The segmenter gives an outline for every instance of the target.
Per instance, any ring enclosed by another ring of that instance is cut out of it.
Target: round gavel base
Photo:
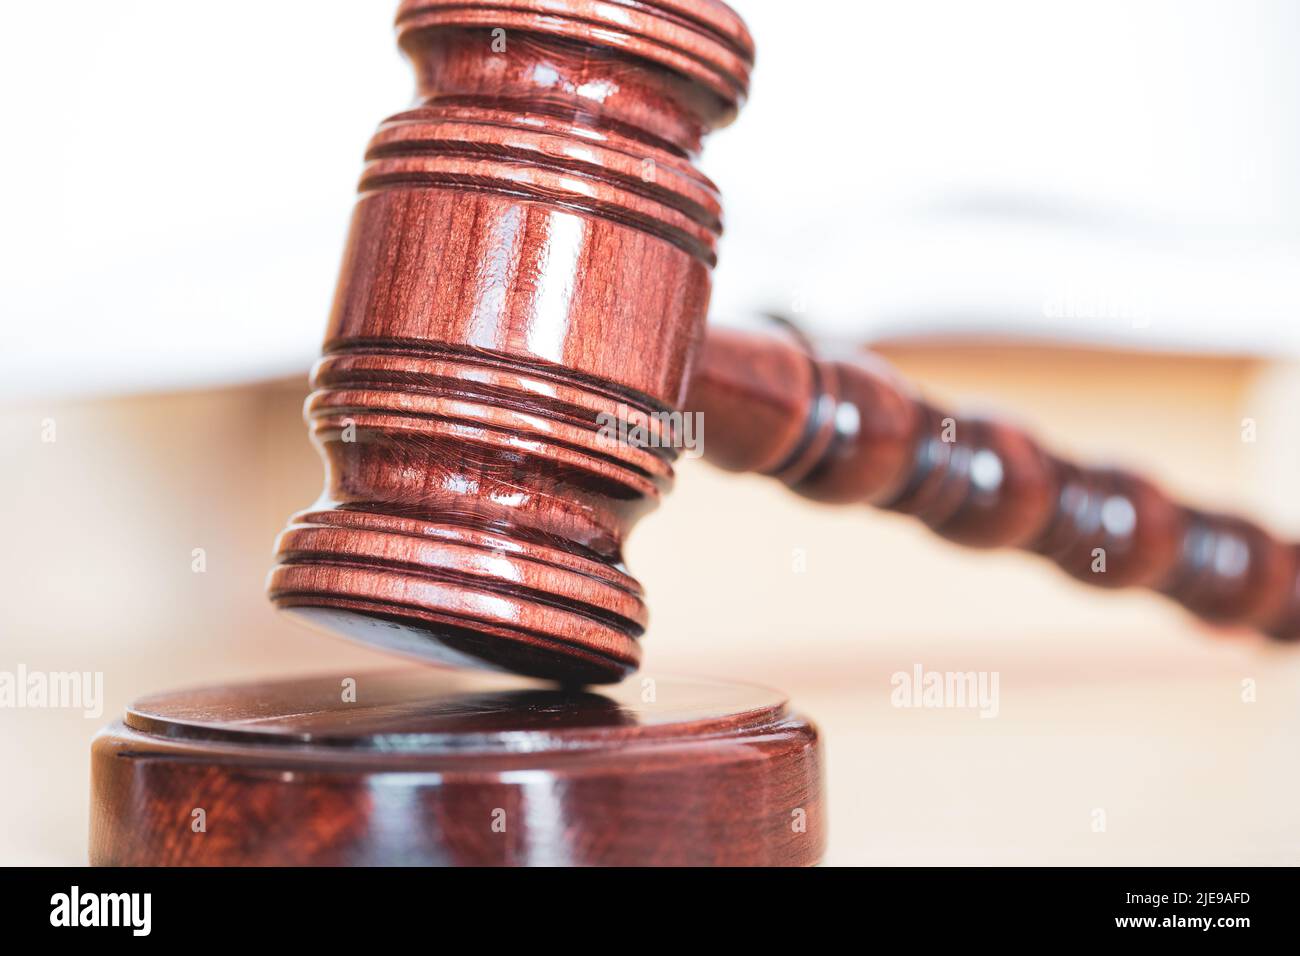
[[[814,725],[790,712],[782,695],[762,688],[705,681],[638,678],[598,690],[565,690],[512,678],[417,668],[200,689],[145,697],[95,739],[92,750],[91,863],[101,865],[802,865],[817,863],[825,847],[819,743]]]

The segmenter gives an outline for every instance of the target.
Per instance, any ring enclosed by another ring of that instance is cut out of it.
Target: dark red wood
[[[705,415],[705,456],[724,468],[771,473],[805,497],[829,503],[868,503],[917,516],[945,538],[974,547],[1017,547],[1040,552],[1082,581],[1105,587],[1143,586],[1161,591],[1209,621],[1250,626],[1285,641],[1300,638],[1300,551],[1246,520],[1180,505],[1140,476],[1122,470],[1081,466],[1048,453],[1023,431],[1008,424],[947,412],[924,401],[880,359],[864,351],[819,358],[791,327],[775,324],[770,331],[712,329],[692,377],[688,407]]]
[[[640,586],[624,569],[621,547],[629,528],[671,484],[674,449],[605,441],[599,426],[609,419],[635,423],[681,405],[687,368],[702,336],[721,214],[716,188],[691,165],[704,133],[731,120],[745,96],[753,44],[736,14],[714,0],[614,3],[574,0],[405,0],[398,15],[399,40],[417,73],[420,105],[385,122],[371,143],[307,418],[328,469],[323,497],[283,532],[268,589],[272,601],[340,633],[427,659],[492,666],[573,682],[614,682],[637,667],[646,614]]]
[[[811,865],[821,857],[825,841],[819,742],[814,726],[789,711],[781,695],[761,688],[694,680],[636,681],[595,691],[567,691],[515,679],[414,668],[355,676],[355,703],[343,700],[344,675],[163,694],[144,699],[96,738],[92,753],[91,863],[97,865]]]

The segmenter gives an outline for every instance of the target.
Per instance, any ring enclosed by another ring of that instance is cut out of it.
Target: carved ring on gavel
[[[1031,547],[1094,584],[1157,587],[1208,619],[1246,623],[1285,638],[1300,632],[1296,552],[1247,522],[1181,508],[1136,475],[1075,467],[1052,457],[1014,428],[947,415],[919,400],[869,357],[837,362],[817,357],[795,336],[704,331],[721,211],[716,188],[691,165],[705,134],[733,119],[746,92],[754,47],[742,22],[722,3],[661,0],[643,6],[561,0],[405,0],[398,14],[399,42],[415,68],[420,104],[382,124],[369,146],[333,309],[305,414],[327,468],[323,497],[281,533],[268,587],[273,602],[337,633],[426,659],[489,666],[575,683],[614,682],[637,668],[647,615],[641,587],[623,566],[623,544],[632,526],[670,488],[675,452],[667,413],[682,406],[705,414],[705,455],[725,468],[770,473],[817,501],[872,503],[917,515],[944,536],[965,544]],[[650,428],[647,441],[609,441],[610,421],[628,425],[617,434]],[[1090,573],[1097,550],[1105,552],[1105,573]]]

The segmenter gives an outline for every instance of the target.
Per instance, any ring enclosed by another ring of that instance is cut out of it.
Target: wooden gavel
[[[975,547],[1015,546],[1043,553],[1079,579],[1107,587],[1140,585],[1161,591],[1208,620],[1248,625],[1284,640],[1300,636],[1300,559],[1295,548],[1245,520],[1182,507],[1136,474],[1074,465],[1050,455],[1015,427],[947,413],[920,399],[881,362],[868,354],[826,357],[784,324],[763,333],[704,328],[722,211],[715,186],[691,165],[705,133],[732,120],[746,94],[754,46],[740,18],[716,0],[403,0],[397,20],[400,44],[416,68],[420,105],[385,122],[372,139],[307,418],[327,467],[324,496],[283,531],[268,588],[272,601],[343,635],[425,658],[498,668],[575,683],[614,682],[637,668],[647,613],[640,585],[623,568],[622,545],[632,526],[671,485],[681,407],[705,416],[704,456],[727,469],[771,474],[805,497],[832,503],[864,502],[915,515],[946,538]]]

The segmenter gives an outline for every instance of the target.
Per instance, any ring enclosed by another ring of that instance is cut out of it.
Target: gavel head
[[[647,615],[640,586],[624,567],[622,548],[629,529],[672,483],[675,419],[693,352],[702,338],[720,220],[717,189],[691,165],[705,133],[732,120],[746,93],[753,43],[738,16],[715,0],[528,0],[405,0],[397,17],[399,41],[418,74],[419,105],[384,122],[370,144],[328,329],[305,414],[327,471],[321,500],[293,517],[280,538],[267,590],[274,603],[341,635],[427,659],[499,668],[574,683],[614,682],[636,668]]]

